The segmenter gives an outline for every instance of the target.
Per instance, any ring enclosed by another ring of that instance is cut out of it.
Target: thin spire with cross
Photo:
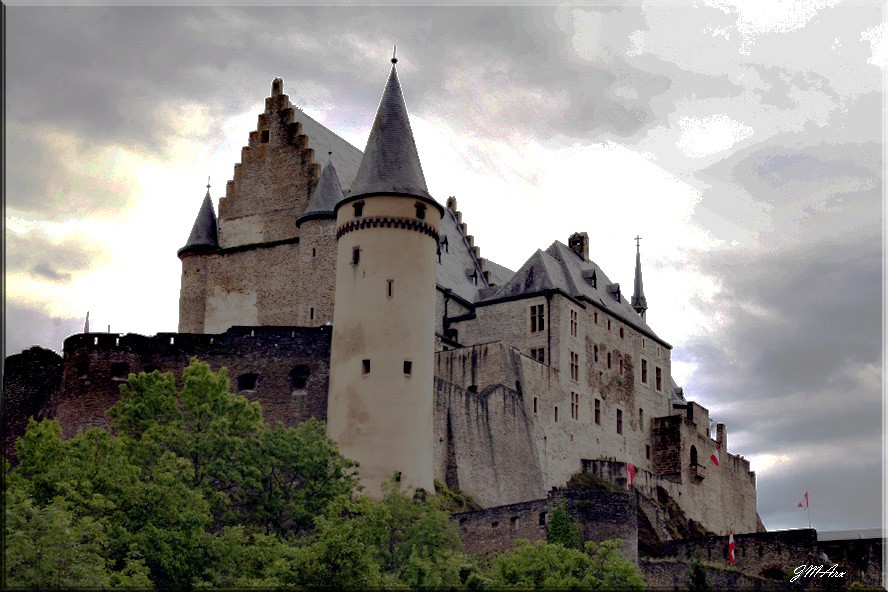
[[[208,179],[206,187],[207,189],[207,194],[209,195],[211,185],[210,182],[210,176],[208,176]]]
[[[640,247],[640,241],[642,237],[641,237],[637,235],[634,239],[636,242],[637,249],[641,248]]]
[[[644,320],[646,316],[647,304],[644,294],[643,287],[640,257],[640,241],[642,237],[638,234],[635,238],[637,251],[636,254],[636,263],[634,283],[634,290],[631,302],[632,306]]]
[[[394,45],[393,48],[393,54],[391,59],[391,63],[394,64],[396,64],[398,60],[396,56],[396,45]]]

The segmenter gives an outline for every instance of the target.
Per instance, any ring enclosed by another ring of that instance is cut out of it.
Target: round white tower
[[[397,474],[403,487],[433,490],[433,371],[437,240],[443,209],[428,193],[395,68],[396,58],[392,58],[393,65],[352,191],[336,205],[337,260],[328,406],[328,432],[345,456],[360,462],[360,480],[372,497],[381,497],[381,484]]]

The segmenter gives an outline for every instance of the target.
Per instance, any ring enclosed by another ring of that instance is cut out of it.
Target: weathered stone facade
[[[278,78],[219,205],[218,237],[181,249],[180,333],[153,337],[85,334],[66,340],[64,370],[56,403],[39,412],[60,419],[67,436],[88,425],[100,425],[127,372],[157,368],[179,372],[193,355],[229,369],[232,376],[259,375],[256,389],[241,389],[264,405],[267,417],[292,426],[308,417],[327,418],[329,381],[351,375],[343,391],[359,391],[368,382],[355,365],[368,358],[382,375],[377,390],[405,380],[423,381],[422,391],[430,393],[432,446],[426,455],[434,476],[470,494],[487,507],[541,499],[551,488],[564,486],[572,474],[597,467],[602,477],[619,483],[629,461],[640,469],[637,484],[651,500],[661,488],[704,528],[714,532],[755,532],[761,528],[755,509],[755,479],[744,459],[728,454],[724,426],[711,438],[706,409],[686,400],[671,380],[671,346],[657,335],[619,289],[590,258],[588,236],[581,232],[532,255],[518,273],[484,260],[452,197],[431,226],[417,206],[441,207],[415,191],[369,191],[365,212],[343,216],[355,203],[349,189],[339,203],[340,221],[319,217],[296,221],[307,210],[320,174],[319,160],[334,163],[344,189],[354,184],[362,153],[291,105]],[[341,324],[343,340],[375,353],[331,361],[329,335]],[[295,393],[289,381],[297,365],[310,369],[308,394]],[[349,291],[372,280],[371,296],[339,294],[333,282],[338,273]],[[385,412],[402,413],[395,399],[387,400]],[[375,432],[371,436],[391,443],[397,434]],[[350,257],[365,248],[365,259],[358,266]],[[720,467],[710,464],[709,455],[719,449]],[[349,310],[333,310],[341,295]],[[412,362],[413,378],[405,378],[406,361]]]

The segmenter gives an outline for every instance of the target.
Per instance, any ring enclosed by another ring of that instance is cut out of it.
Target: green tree
[[[688,568],[688,590],[691,592],[708,592],[713,589],[708,574],[707,568],[703,563],[699,554],[695,554],[693,559]]]
[[[600,543],[587,543],[585,552],[541,541],[532,544],[525,540],[519,540],[512,551],[501,553],[493,558],[489,576],[494,588],[501,587],[531,589],[565,588],[570,589],[599,589],[644,590],[646,586],[644,580],[636,566],[620,555],[621,541],[607,541]]]
[[[564,500],[554,510],[547,529],[547,538],[548,542],[561,545],[569,549],[582,549],[582,540],[578,523],[567,511]]]

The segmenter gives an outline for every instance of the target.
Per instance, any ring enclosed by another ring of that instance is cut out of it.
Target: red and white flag
[[[728,560],[729,564],[733,565],[735,561],[735,546],[733,533],[731,528],[728,541]]]
[[[799,502],[797,506],[797,509],[806,509],[809,507],[808,496],[808,492],[806,491],[804,495],[804,500]]]
[[[719,466],[719,449],[715,448],[711,456],[711,460],[714,464],[715,466]]]
[[[630,458],[626,465],[626,489],[632,488],[631,487],[636,475],[636,469]]]

